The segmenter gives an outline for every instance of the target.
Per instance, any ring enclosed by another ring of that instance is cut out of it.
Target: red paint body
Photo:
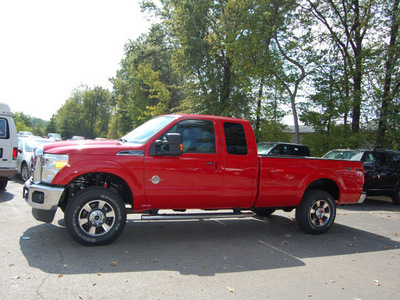
[[[299,204],[307,188],[316,184],[334,186],[337,191],[336,199],[339,204],[349,204],[358,202],[362,190],[364,177],[363,166],[361,162],[327,160],[312,158],[258,156],[255,137],[249,122],[240,119],[195,115],[173,115],[174,120],[143,145],[106,141],[60,142],[44,145],[44,153],[69,154],[69,164],[60,171],[53,180],[54,185],[67,185],[80,175],[99,172],[116,175],[126,182],[132,192],[134,211],[139,212],[151,209],[210,209],[268,207],[294,207]],[[213,123],[215,135],[215,153],[184,153],[178,156],[158,156],[150,155],[150,149],[156,140],[176,123],[186,119],[195,120],[208,120]],[[243,124],[247,143],[247,155],[227,154],[224,127],[225,122]],[[116,155],[127,150],[141,151],[141,156]],[[159,181],[153,180],[154,176],[158,176]]]

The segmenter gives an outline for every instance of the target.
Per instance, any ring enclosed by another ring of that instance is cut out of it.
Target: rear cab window
[[[244,128],[241,123],[237,123],[225,122],[223,125],[225,136],[226,148],[227,154],[238,155],[248,155],[248,150],[246,136]]]

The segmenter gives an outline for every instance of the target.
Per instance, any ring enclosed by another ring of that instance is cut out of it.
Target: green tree
[[[28,131],[32,132],[33,125],[32,124],[32,118],[29,116],[21,112],[15,112],[13,115],[14,122],[16,123],[17,132],[20,131]]]
[[[300,104],[300,109],[301,113],[300,120],[307,125],[312,126],[316,129],[325,131],[329,134],[331,127],[341,122],[347,127],[347,121],[350,105],[345,89],[346,83],[343,76],[344,72],[342,62],[338,57],[338,53],[333,51],[324,49],[315,65],[312,80],[312,87],[315,92],[311,93],[307,96],[309,101],[304,102]]]
[[[54,114],[53,114],[50,120],[47,124],[45,130],[46,133],[56,133],[58,132],[57,127],[56,115]]]
[[[96,86],[92,89],[86,86],[80,86],[73,91],[71,96],[58,111],[56,117],[58,131],[63,137],[70,138],[74,135],[84,136],[86,138],[107,137],[108,133],[108,126],[111,114],[112,94],[107,90]]]
[[[81,114],[82,108],[81,101],[78,96],[79,91],[75,91],[73,97],[67,100],[64,104],[58,111],[56,117],[57,121],[57,125],[60,135],[68,139],[75,135],[84,135],[84,131],[82,124],[84,124],[83,119],[82,112]]]
[[[391,143],[393,147],[399,148],[399,142],[395,144],[387,141],[399,140],[400,136],[394,136],[392,135],[398,131],[400,123],[398,119],[399,112],[399,102],[396,103],[396,98],[398,99],[400,87],[400,80],[397,75],[400,71],[400,32],[399,28],[400,24],[400,13],[399,0],[394,0],[392,6],[389,6],[389,0],[386,9],[388,16],[389,40],[389,44],[385,46],[383,53],[385,53],[385,64],[383,80],[383,87],[382,91],[380,113],[379,118],[377,140],[377,145],[382,146],[389,146]],[[388,140],[386,132],[391,129]],[[387,124],[390,119],[391,123]]]
[[[313,19],[324,26],[325,30],[320,30],[320,40],[328,41],[332,41],[332,45],[337,48],[341,54],[344,64],[346,73],[345,74],[346,79],[351,78],[352,92],[351,90],[352,104],[352,129],[353,133],[357,133],[360,128],[360,122],[362,103],[362,81],[364,73],[363,68],[363,64],[365,52],[365,39],[369,29],[373,28],[373,26],[377,21],[378,16],[375,15],[377,0],[372,0],[306,0],[306,4],[302,7],[307,11],[310,12]]]
[[[173,46],[169,41],[170,37],[161,23],[153,25],[148,34],[143,35],[136,40],[130,42],[125,45],[125,56],[121,63],[121,69],[117,71],[116,77],[112,79],[116,102],[114,109],[114,117],[112,121],[113,130],[123,134],[156,115],[171,113],[176,111],[182,100],[182,92],[181,88],[182,76],[175,70],[172,59]]]
[[[108,126],[110,118],[111,112],[111,103],[112,95],[109,91],[97,86],[92,89],[86,88],[82,95],[82,114],[84,122],[84,126],[85,130],[84,133],[85,137],[89,138],[102,137],[107,137],[108,131]]]
[[[183,88],[185,100],[180,109],[186,112],[212,114],[228,116],[247,116],[251,107],[251,99],[243,87],[244,81],[235,72],[230,51],[226,47],[228,39],[232,39],[233,30],[226,14],[226,7],[227,1],[216,1],[202,0],[196,1],[182,0],[178,1],[168,0],[160,0],[161,6],[156,12],[169,32],[174,49],[173,58],[174,64],[185,77]],[[148,7],[155,8],[154,3],[145,2]]]
[[[227,41],[227,48],[232,57],[233,66],[237,75],[242,83],[242,87],[248,94],[248,98],[252,100],[252,110],[253,114],[246,117],[254,119],[254,130],[257,137],[261,137],[260,132],[264,127],[262,123],[274,124],[278,128],[282,118],[271,118],[268,114],[269,109],[263,106],[270,103],[269,99],[271,89],[281,88],[283,86],[276,83],[275,76],[276,71],[282,68],[283,62],[282,57],[274,55],[274,38],[283,32],[287,31],[287,23],[292,11],[296,8],[295,1],[289,0],[248,0],[234,1],[228,1],[226,11],[227,22],[229,29]],[[278,106],[286,102],[283,97],[279,97]],[[282,95],[282,89],[277,92]],[[276,104],[276,97],[274,97],[274,104]]]

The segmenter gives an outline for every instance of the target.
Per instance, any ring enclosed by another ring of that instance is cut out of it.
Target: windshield
[[[121,138],[120,141],[124,142],[142,144],[146,143],[149,139],[175,119],[174,117],[170,116],[160,116],[162,117],[157,117],[150,120],[135,129],[126,135]]]
[[[273,148],[276,144],[277,143],[269,142],[265,142],[257,144],[257,150],[258,154],[268,154],[271,148]]]
[[[324,155],[323,158],[334,159],[347,160],[360,161],[362,157],[363,152],[354,150],[354,151],[349,150],[351,151],[345,150],[343,151],[339,150],[333,150]]]

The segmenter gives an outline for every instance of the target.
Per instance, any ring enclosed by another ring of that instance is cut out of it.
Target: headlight
[[[68,155],[52,154],[44,154],[42,157],[42,182],[49,183],[51,183],[54,178],[60,170],[68,164],[68,160],[69,156]]]

